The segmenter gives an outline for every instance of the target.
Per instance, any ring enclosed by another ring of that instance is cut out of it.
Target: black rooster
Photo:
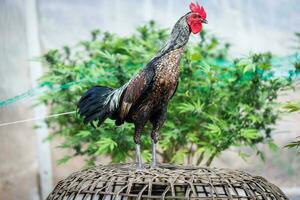
[[[174,94],[178,85],[179,71],[179,63],[185,46],[188,41],[191,31],[195,34],[200,32],[202,28],[202,23],[206,23],[206,14],[202,6],[191,3],[190,6],[191,11],[179,19],[172,30],[171,35],[167,43],[159,52],[140,72],[127,83],[118,89],[115,89],[103,86],[96,86],[87,91],[81,98],[78,104],[78,111],[80,115],[84,117],[84,123],[93,123],[93,121],[98,121],[98,127],[107,117],[115,120],[115,125],[121,125],[126,121],[135,125],[134,141],[136,144],[136,152],[138,167],[142,168],[142,162],[140,148],[141,141],[140,136],[145,125],[148,120],[152,123],[153,129],[151,133],[152,143],[152,166],[156,167],[156,145],[159,132],[166,119],[167,107],[169,101]]]

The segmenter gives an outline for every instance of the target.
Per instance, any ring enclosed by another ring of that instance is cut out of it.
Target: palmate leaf
[[[71,158],[72,160],[72,156],[69,156],[67,155],[57,161],[57,164],[60,165],[64,164],[70,160]]]
[[[193,143],[196,143],[196,145],[199,141],[199,137],[196,137],[198,136],[194,133],[192,132],[188,134],[187,133],[186,139],[187,137],[187,140]]]
[[[205,126],[204,126],[208,131],[209,133],[207,134],[214,134],[221,135],[222,130],[221,130],[219,126],[215,124],[209,124]]]
[[[150,162],[152,158],[152,156],[149,150],[143,150],[142,153],[142,157],[145,162]]]
[[[259,150],[257,150],[256,155],[260,157],[259,158],[263,161],[265,161],[265,153]]]
[[[256,68],[256,65],[251,63],[251,64],[246,65],[244,68],[243,73],[250,72],[254,72]]]
[[[252,63],[251,60],[252,59],[246,58],[242,58],[244,59],[239,59],[236,64],[238,66],[246,66]]]
[[[202,111],[202,107],[203,109],[204,104],[199,101],[201,100],[199,100],[189,103],[183,103],[179,104],[178,109],[180,114],[181,113],[188,113],[188,112],[196,114],[200,114]]]
[[[247,160],[250,156],[250,155],[240,151],[239,150],[238,154],[244,161],[248,161]]]
[[[260,135],[257,129],[242,129],[241,132],[241,136],[247,140],[258,139],[256,138],[260,137]]]
[[[286,109],[290,112],[295,112],[300,111],[300,102],[289,102],[285,104],[284,107]]]
[[[269,140],[268,142],[268,146],[271,151],[276,152],[279,148],[274,142],[273,140]]]
[[[80,132],[76,135],[83,138],[88,137],[91,135],[91,132],[87,130],[83,130],[79,131]]]
[[[110,138],[102,138],[100,141],[96,142],[96,144],[98,147],[98,149],[96,153],[100,155],[101,154],[103,154],[107,153],[112,152],[117,145],[117,143]]]
[[[299,148],[300,150],[300,136],[296,138],[297,140],[292,142],[284,147],[289,148]]]
[[[182,163],[185,157],[186,157],[187,151],[183,149],[184,150],[180,150],[175,153],[172,157],[172,158],[171,162],[178,163]]]

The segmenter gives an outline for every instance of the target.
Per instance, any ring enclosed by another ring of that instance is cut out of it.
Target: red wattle
[[[190,26],[192,33],[194,33],[195,34],[200,32],[202,28],[202,23],[200,22],[193,22],[195,23],[192,22]]]

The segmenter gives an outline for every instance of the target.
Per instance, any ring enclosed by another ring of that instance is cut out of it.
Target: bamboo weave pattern
[[[147,164],[143,170],[136,170],[136,166],[132,164],[115,164],[113,165],[92,167],[72,174],[67,178],[59,182],[53,191],[46,200],[106,200],[159,199],[186,199],[209,200],[284,200],[288,199],[277,186],[270,183],[262,177],[254,176],[242,171],[214,168],[178,166],[166,164],[162,165],[152,170]]]

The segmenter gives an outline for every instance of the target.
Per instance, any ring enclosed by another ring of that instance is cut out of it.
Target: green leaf
[[[190,57],[192,61],[197,61],[201,60],[202,56],[201,56],[200,52],[195,52],[193,53],[192,53]]]
[[[243,72],[243,73],[250,72],[254,72],[256,69],[256,65],[254,64],[249,64],[245,66]]]
[[[67,162],[73,157],[70,156],[64,156],[64,157],[58,160],[57,163],[59,165],[65,164]]]
[[[196,133],[189,133],[187,136],[187,140],[191,142],[196,143],[200,140],[199,139],[195,134]]]
[[[82,138],[89,137],[91,134],[91,132],[87,130],[82,130],[81,132],[80,130],[78,134],[76,134],[80,137],[84,137]]]
[[[145,162],[150,162],[152,158],[152,155],[149,150],[143,150],[142,153],[142,157]]]
[[[206,130],[207,128],[210,133],[214,133],[220,135],[222,131],[219,126],[218,126],[214,124],[209,124],[205,126]]]
[[[257,129],[242,129],[241,132],[241,136],[245,138],[246,139],[251,139],[249,140],[253,139],[256,139],[260,137],[259,133]]]
[[[185,113],[192,112],[190,113],[200,114],[202,111],[202,107],[203,109],[204,104],[201,103],[200,100],[195,101],[190,103],[183,103],[179,104],[178,109],[180,114],[181,113]]]
[[[286,109],[290,112],[295,112],[300,111],[300,102],[289,102],[285,104],[284,107]]]
[[[285,147],[290,149],[291,148],[299,148],[300,150],[300,136],[295,139],[299,139],[292,142],[285,146]]]
[[[269,149],[274,152],[278,151],[279,147],[275,144],[273,140],[269,140],[268,143]]]
[[[248,58],[243,58],[245,59],[240,59],[237,64],[239,66],[245,66],[251,64],[251,60]]]
[[[96,143],[98,147],[97,154],[103,154],[113,151],[114,149],[117,145],[117,143],[110,138],[102,138],[100,141],[96,142]]]
[[[265,154],[261,151],[257,151],[257,155],[259,156],[262,161],[265,161]]]
[[[185,156],[186,158],[187,151],[185,150],[179,150],[179,152],[178,150],[172,158],[171,162],[172,162],[179,163],[177,164],[183,163]]]
[[[248,161],[247,160],[250,156],[250,155],[240,151],[239,150],[238,154],[244,161]]]

